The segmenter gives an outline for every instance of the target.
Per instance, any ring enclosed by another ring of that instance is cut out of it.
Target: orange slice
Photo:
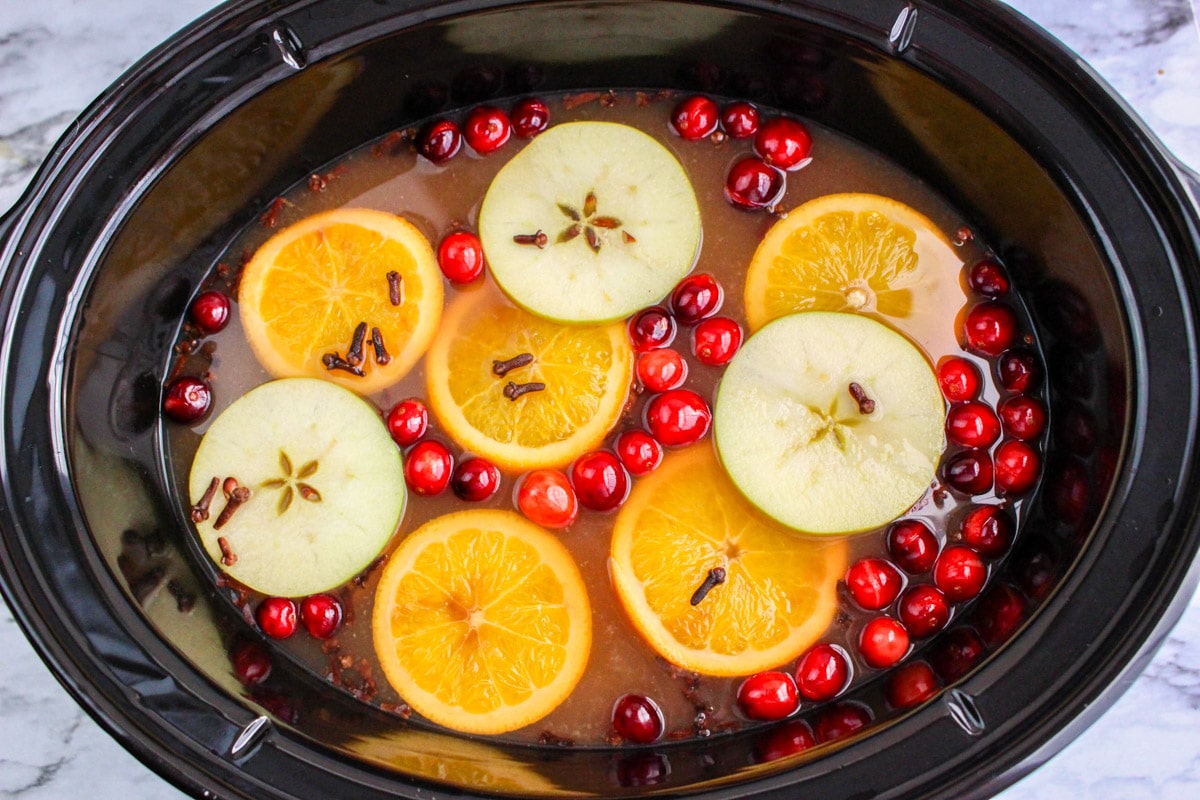
[[[748,675],[783,664],[797,657],[823,634],[837,610],[836,583],[845,572],[846,548],[844,539],[808,539],[762,516],[736,491],[710,447],[694,446],[669,457],[660,468],[638,482],[616,520],[611,547],[611,575],[619,597],[634,627],[655,651],[674,665],[699,673],[718,676]],[[725,571],[724,581],[712,586],[694,606],[691,601],[717,568]]]
[[[238,293],[241,322],[256,357],[269,372],[278,377],[307,376],[325,378],[364,395],[376,392],[400,380],[425,352],[439,324],[443,300],[442,278],[429,242],[409,221],[385,212],[366,209],[339,209],[310,216],[279,232],[259,248],[243,271]],[[360,377],[342,369],[328,369],[323,360],[329,353],[346,358],[358,324],[367,323]],[[375,358],[370,329],[378,327],[389,360],[385,365]]]
[[[511,511],[485,509],[458,512],[433,519],[409,535],[391,555],[376,590],[373,623],[374,645],[387,680],[412,708],[432,721],[461,732],[497,735],[541,720],[569,695],[584,671],[591,649],[591,613],[585,586],[571,555],[555,537]]]
[[[962,263],[953,245],[930,219],[902,203],[874,194],[849,193],[821,196],[794,209],[770,229],[752,257],[745,284],[745,301],[750,329],[755,332],[771,320],[798,311],[816,310],[861,312],[902,330],[934,354],[954,345],[952,325],[946,322],[966,301],[959,282]]]
[[[598,446],[622,414],[632,378],[632,349],[622,322],[596,326],[562,324],[539,317],[511,304],[491,287],[463,292],[446,310],[442,333],[430,349],[426,365],[429,402],[440,423],[461,447],[489,458],[502,468],[513,471],[560,466]],[[520,356],[527,363],[510,369],[498,376],[494,365]],[[539,384],[545,388],[516,395],[513,387],[526,387]]]

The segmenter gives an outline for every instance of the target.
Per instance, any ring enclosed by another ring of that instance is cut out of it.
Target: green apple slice
[[[619,123],[585,121],[560,124],[542,133],[501,169],[488,188],[479,213],[479,234],[491,274],[512,300],[535,314],[563,322],[594,323],[620,319],[661,300],[694,265],[701,242],[701,221],[696,197],[683,167],[661,143],[636,129]]]
[[[944,445],[945,407],[931,363],[908,339],[878,321],[857,314],[830,312],[801,312],[776,319],[749,338],[730,363],[719,385],[714,412],[714,436],[719,455],[730,477],[746,497],[769,516],[797,530],[814,534],[848,534],[878,527],[901,515],[917,501],[932,484]]]
[[[230,502],[220,487],[210,499],[207,514],[192,512],[205,551],[228,576],[264,594],[294,597],[320,592],[342,584],[362,571],[379,555],[399,525],[407,501],[401,456],[376,410],[352,392],[326,381],[308,378],[286,378],[263,384],[237,399],[211,423],[195,454],[189,480],[190,502],[200,504],[215,478],[222,484],[230,477],[250,495],[222,522],[222,516]]]

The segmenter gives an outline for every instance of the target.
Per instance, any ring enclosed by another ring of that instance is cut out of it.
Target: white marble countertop
[[[13,204],[53,142],[80,111],[142,54],[215,4],[209,0],[0,0],[0,213]],[[1149,667],[1103,717],[1051,761],[1000,795],[1003,800],[1046,800],[1082,797],[1094,800],[1194,800],[1200,796],[1200,601],[1195,598]],[[86,796],[94,800],[183,797],[132,757],[85,715],[58,684],[30,647],[5,606],[0,607],[0,799],[49,800]],[[1011,4],[1064,41],[1109,82],[1182,161],[1200,171],[1200,29],[1188,0],[1011,0]]]

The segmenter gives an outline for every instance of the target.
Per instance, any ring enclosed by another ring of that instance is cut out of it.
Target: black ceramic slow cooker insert
[[[196,797],[282,798],[696,794],[713,797],[983,797],[1010,783],[1082,731],[1146,662],[1192,593],[1198,545],[1196,293],[1200,270],[1200,214],[1187,179],[1148,132],[1062,48],[1007,8],[981,0],[876,1],[600,2],[234,0],[195,23],[139,63],[67,132],[16,209],[0,223],[2,470],[0,583],[23,628],[79,702],[141,760]],[[1052,426],[1045,475],[1011,556],[994,579],[1015,582],[1034,564],[1049,580],[1021,627],[973,670],[913,711],[887,711],[867,687],[850,701],[878,710],[871,725],[837,743],[768,762],[760,757],[766,729],[644,748],[577,748],[498,745],[388,718],[283,665],[266,692],[237,682],[222,643],[230,610],[202,590],[184,615],[176,593],[147,591],[148,581],[202,587],[162,462],[161,387],[183,309],[226,243],[281,193],[342,153],[430,115],[528,92],[648,88],[746,97],[829,126],[908,168],[963,211],[1018,275],[1047,357]],[[1070,409],[1095,422],[1095,446],[1082,453],[1052,427]]]

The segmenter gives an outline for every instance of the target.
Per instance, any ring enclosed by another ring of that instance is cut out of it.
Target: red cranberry
[[[841,693],[849,681],[849,662],[845,654],[841,649],[829,644],[821,643],[811,648],[800,658],[796,671],[796,681],[798,690],[803,698],[816,702],[820,702],[831,699]]]
[[[991,489],[993,481],[993,467],[991,459],[986,452],[979,450],[966,450],[954,456],[946,462],[944,469],[945,480],[953,488],[970,495],[981,494]]]
[[[736,162],[730,169],[727,175],[725,189],[726,198],[736,207],[747,210],[755,210],[767,208],[778,202],[785,190],[786,180],[783,172],[767,164],[761,159],[752,156],[748,156]]]
[[[910,519],[902,519],[892,524],[887,533],[887,547],[889,553],[898,566],[911,574],[918,574],[926,572],[932,567],[938,554],[939,545],[936,537],[930,528],[920,520]]]
[[[1000,421],[988,404],[974,400],[954,405],[947,414],[946,427],[947,438],[954,443],[973,448],[987,448],[999,438],[1001,430]]]
[[[721,111],[720,121],[723,129],[731,138],[738,139],[748,138],[756,134],[760,126],[760,115],[758,110],[753,104],[743,101],[736,101],[727,104]]]
[[[967,345],[974,351],[991,356],[996,356],[1009,348],[1017,338],[1017,318],[1011,308],[1001,303],[990,301],[975,305],[967,314],[965,322],[965,330]]]
[[[531,472],[524,476],[517,491],[517,506],[528,519],[546,528],[556,529],[565,528],[574,522],[578,515],[579,507],[577,496],[566,475],[560,471],[551,469],[539,469]]]
[[[988,645],[995,646],[1007,641],[1016,630],[1024,616],[1026,601],[1014,588],[1001,584],[990,590],[980,599],[976,613],[976,624],[983,639]]]
[[[272,670],[272,663],[271,658],[265,647],[259,641],[243,640],[236,645],[231,654],[231,661],[236,676],[244,685],[251,686],[257,685],[266,681]]]
[[[841,703],[826,711],[818,718],[814,731],[818,742],[826,743],[846,737],[866,727],[872,720],[872,715],[869,709],[857,703],[846,702]]]
[[[1021,494],[1030,490],[1038,479],[1041,467],[1041,458],[1037,451],[1024,442],[1008,439],[997,448],[995,456],[995,474],[997,491],[1003,494]]]
[[[654,396],[646,406],[646,420],[647,426],[654,438],[665,446],[672,447],[690,445],[700,440],[708,433],[712,419],[712,413],[706,401],[699,395],[687,389],[676,389]]]
[[[208,384],[196,377],[184,376],[176,379],[168,386],[163,399],[163,411],[173,421],[186,424],[198,421],[205,416],[211,407],[212,391]]]
[[[646,389],[656,393],[663,392],[681,387],[687,378],[688,370],[687,363],[677,351],[669,348],[648,351],[640,354],[637,363],[637,377]]]
[[[595,451],[581,457],[572,465],[570,478],[580,504],[586,508],[598,511],[610,511],[623,503],[629,491],[629,478],[619,459],[613,454],[607,451]]]
[[[447,447],[439,441],[428,439],[418,443],[409,451],[405,460],[404,469],[406,481],[410,489],[420,495],[429,496],[438,495],[447,488],[453,473],[453,459]]]
[[[996,558],[1004,554],[1011,545],[1014,533],[1012,520],[1001,507],[993,505],[981,505],[972,509],[963,517],[960,529],[960,534],[963,542],[985,557]]]
[[[306,597],[300,604],[300,618],[306,629],[315,639],[328,639],[335,631],[343,618],[342,606],[336,598],[331,595],[322,593]]]
[[[1037,438],[1044,431],[1046,420],[1045,408],[1040,401],[1027,395],[1016,395],[1003,401],[997,409],[1006,434],[1014,439],[1025,440]]]
[[[218,290],[210,290],[202,293],[193,300],[189,312],[190,319],[204,335],[212,335],[224,329],[229,321],[231,306],[228,296]]]
[[[493,496],[499,488],[501,478],[499,469],[487,459],[480,457],[471,457],[461,462],[454,471],[451,480],[451,486],[455,495],[461,499],[471,502],[481,502]]]
[[[767,671],[758,673],[747,678],[741,684],[737,693],[737,701],[739,709],[749,719],[763,721],[773,721],[786,718],[796,711],[799,706],[799,697],[796,685],[792,677],[785,672],[775,671]]]
[[[945,548],[935,563],[933,576],[935,584],[951,602],[964,602],[977,596],[982,589],[987,579],[987,568],[978,554],[968,546],[952,545]]]
[[[713,315],[720,309],[723,301],[723,289],[719,282],[711,275],[706,273],[698,273],[684,278],[673,290],[670,299],[670,308],[677,319],[684,324],[693,324]]]
[[[438,247],[437,260],[443,274],[453,283],[464,284],[474,281],[482,275],[485,264],[481,242],[476,235],[465,231],[456,231],[443,238]]]
[[[806,127],[797,120],[785,117],[775,117],[763,122],[754,138],[754,151],[769,165],[785,170],[797,169],[807,163],[811,150],[812,140]]]
[[[423,402],[414,398],[409,398],[396,403],[389,412],[386,419],[386,424],[390,434],[396,444],[402,447],[406,447],[418,441],[427,431],[429,418],[428,411]]]
[[[550,116],[547,104],[539,98],[525,98],[517,102],[513,107],[510,114],[512,130],[516,136],[527,139],[532,138],[546,129],[548,125]]]
[[[964,358],[955,356],[944,359],[938,367],[938,379],[944,398],[953,403],[961,402],[975,399],[978,395],[980,384],[980,377],[978,371],[970,361]]]
[[[709,366],[724,366],[733,358],[741,344],[743,335],[741,327],[736,321],[727,317],[713,317],[699,322],[693,330],[693,351],[699,361]]]
[[[457,154],[461,147],[462,136],[458,125],[451,120],[439,119],[429,124],[421,133],[418,138],[418,151],[426,158],[436,164],[444,163]]]
[[[968,627],[958,627],[938,639],[929,656],[931,664],[937,674],[946,682],[952,682],[964,676],[978,663],[984,652],[984,645],[975,631]]]
[[[717,130],[719,119],[719,112],[716,103],[709,98],[699,95],[694,95],[681,101],[672,112],[671,124],[676,133],[686,140],[693,141],[707,137]]]
[[[261,601],[256,611],[256,620],[263,633],[269,637],[277,639],[283,639],[292,636],[297,628],[297,611],[296,604],[291,599],[283,597],[268,597]]]
[[[651,472],[660,465],[663,458],[663,448],[648,432],[638,429],[624,431],[617,439],[615,449],[621,462],[629,473],[635,476],[641,476]]]
[[[923,661],[917,661],[901,667],[890,675],[886,692],[888,701],[891,706],[898,709],[905,709],[914,707],[933,697],[937,692],[941,685],[929,664]]]
[[[920,584],[909,588],[901,595],[897,610],[899,618],[913,638],[924,638],[942,630],[949,621],[950,607],[945,595],[936,587],[926,584]]]
[[[640,744],[652,743],[662,736],[665,724],[662,712],[654,701],[644,696],[633,694],[624,694],[613,704],[612,719],[613,726],[619,736],[626,740]]]
[[[511,133],[511,125],[507,114],[502,110],[493,106],[481,105],[472,109],[467,115],[463,128],[463,137],[468,145],[481,155],[489,154],[499,149],[509,140]]]
[[[807,723],[801,720],[792,720],[772,730],[765,737],[758,740],[755,746],[755,763],[767,763],[805,751],[815,745],[814,735]]]
[[[635,350],[641,352],[666,347],[672,343],[676,333],[676,322],[664,308],[655,306],[644,309],[636,314],[629,323],[629,335]]]
[[[845,577],[845,581],[848,591],[859,606],[868,610],[880,610],[891,604],[899,594],[903,585],[903,579],[899,571],[889,562],[880,558],[863,558],[851,565]]]
[[[993,259],[986,258],[973,265],[968,272],[967,281],[969,288],[978,293],[989,297],[998,297],[1008,293],[1010,286],[1008,275],[1003,267]]]
[[[1000,384],[1006,389],[1016,392],[1025,392],[1036,386],[1041,374],[1039,363],[1035,356],[1031,353],[1018,350],[1012,350],[1001,355],[997,364],[997,371]]]
[[[902,623],[895,619],[881,616],[869,620],[863,628],[859,638],[859,651],[865,663],[869,666],[881,669],[890,667],[902,660],[909,650],[910,641],[908,633]]]

